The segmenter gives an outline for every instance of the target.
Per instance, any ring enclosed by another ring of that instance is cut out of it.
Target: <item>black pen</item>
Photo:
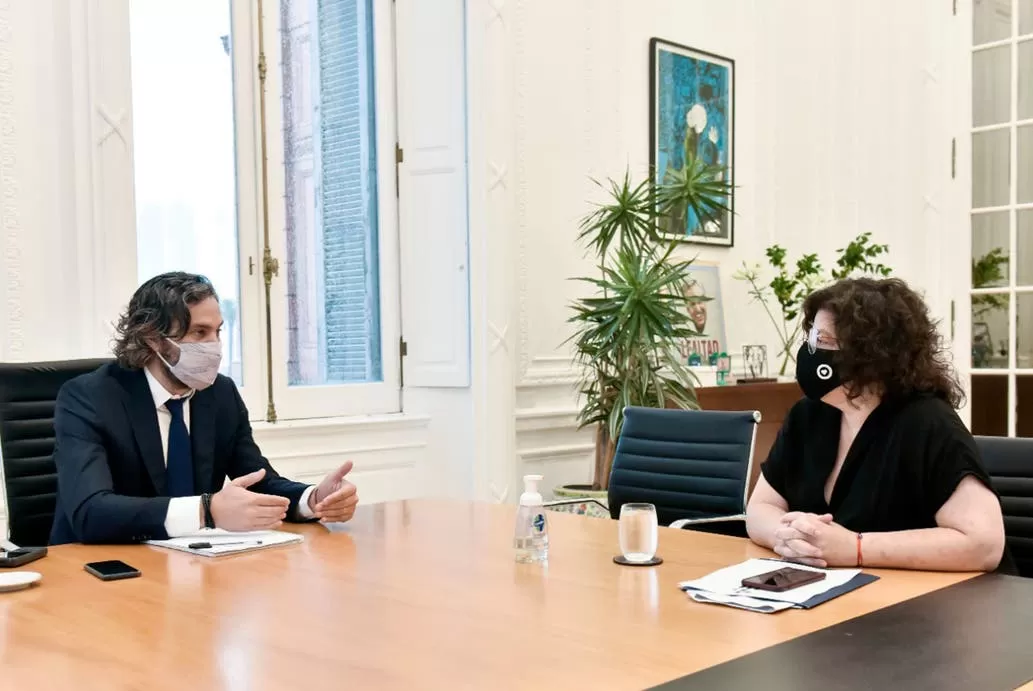
[[[215,542],[217,543],[205,542],[197,542],[188,544],[188,549],[210,549],[214,547],[252,544],[259,545],[263,544],[261,540],[257,540],[255,541]]]

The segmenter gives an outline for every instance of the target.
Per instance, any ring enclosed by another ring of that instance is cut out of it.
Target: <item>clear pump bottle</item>
[[[538,490],[538,484],[542,479],[542,475],[527,475],[523,477],[524,491],[520,498],[514,533],[514,546],[516,554],[516,561],[522,563],[534,563],[547,561],[549,544],[548,531],[548,524],[541,495]]]

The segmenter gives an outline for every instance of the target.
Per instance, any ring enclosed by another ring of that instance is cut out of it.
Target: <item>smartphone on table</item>
[[[47,555],[47,547],[19,547],[12,549],[0,549],[0,568],[15,568],[26,564],[41,558]]]
[[[823,572],[806,570],[792,567],[785,567],[770,572],[743,579],[742,586],[772,592],[784,592],[825,579],[827,575]]]
[[[138,577],[142,574],[139,570],[119,560],[109,560],[107,561],[94,562],[85,564],[84,569],[96,577],[105,581],[118,580]]]

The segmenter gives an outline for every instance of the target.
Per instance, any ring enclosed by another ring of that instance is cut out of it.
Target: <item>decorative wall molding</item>
[[[500,327],[488,321],[488,329],[491,335],[491,342],[489,346],[489,354],[492,354],[500,348],[508,354],[509,348],[508,337],[509,325],[507,324]]]
[[[406,452],[427,448],[428,444],[425,441],[407,444],[397,444],[366,446],[358,446],[343,448],[329,448],[304,452],[286,453],[281,453],[275,456],[277,460],[287,462],[307,461],[327,457],[340,457],[350,461],[355,457],[363,455],[373,456],[386,454],[390,452]],[[400,463],[380,460],[366,466],[363,470],[378,469],[387,469],[403,466],[407,467],[413,465],[411,462]],[[339,467],[341,463],[326,465],[319,469],[318,465],[309,463],[313,472],[325,474]]]
[[[524,0],[471,0],[466,2],[467,84],[469,174],[470,274],[471,305],[473,421],[473,490],[475,497],[496,502],[508,500],[516,474],[514,411],[517,359],[515,298],[514,238],[515,195],[513,83],[515,44],[524,40],[517,35]]]
[[[128,136],[124,129],[127,125],[127,115],[124,109],[118,111],[113,117],[103,103],[99,103],[96,108],[97,113],[103,121],[104,125],[98,137],[96,144],[99,147],[103,145],[110,136],[117,136],[121,141],[123,146],[128,150],[130,145]]]
[[[415,415],[407,413],[394,414],[289,420],[275,423],[262,422],[253,424],[253,430],[257,436],[269,433],[297,435],[299,439],[311,438],[313,434],[334,434],[344,429],[347,434],[369,432],[396,432],[408,430],[426,429],[432,419],[426,415]]]
[[[542,407],[516,409],[516,428],[518,435],[522,433],[561,429],[566,430],[572,430],[576,428],[576,418],[578,410],[575,406],[561,407]]]
[[[503,9],[505,5],[505,0],[487,0],[487,4],[490,9],[489,17],[487,21],[488,26],[496,22],[500,24],[504,27],[506,23],[505,16],[503,13]]]
[[[589,429],[577,429],[577,407],[572,404],[569,394],[553,392],[545,388],[530,389],[535,395],[520,408],[515,411],[516,425],[516,453],[520,473],[534,472],[543,474],[546,479],[546,489],[561,484],[589,482],[594,456],[594,432]]]
[[[275,469],[282,474],[302,482],[315,483],[348,460],[356,466],[349,477],[359,487],[363,502],[377,502],[445,491],[440,485],[440,478],[430,476],[433,467],[441,466],[432,455],[430,429],[430,416],[390,415],[256,424],[254,428],[255,440]]]
[[[18,129],[15,109],[17,101],[14,84],[16,63],[13,57],[12,42],[14,35],[11,0],[3,0],[0,4],[0,198],[0,230],[4,270],[2,281],[3,308],[0,312],[3,317],[2,341],[0,341],[0,357],[15,360],[22,359],[25,351],[25,338],[23,328],[24,308],[22,296],[23,289],[22,264],[22,229],[19,207],[18,149],[17,145]]]
[[[68,46],[55,46],[55,61],[67,75],[68,92],[61,95],[69,110],[70,136],[70,177],[69,222],[75,225],[68,230],[78,248],[76,267],[79,333],[68,345],[77,352],[98,355],[108,354],[115,319],[137,284],[135,197],[133,191],[131,74],[129,64],[129,4],[85,0],[67,5],[66,16],[54,19],[66,24]]]
[[[528,70],[527,61],[527,40],[526,33],[527,13],[526,0],[516,0],[513,54],[514,86],[512,109],[514,113],[515,185],[515,214],[513,226],[516,241],[518,322],[519,326],[519,357],[517,380],[522,380],[531,363],[529,348],[529,330],[530,318],[527,292],[529,285],[529,263],[527,243],[527,200],[528,186],[526,158],[528,150],[527,101]]]
[[[582,443],[540,447],[522,450],[519,453],[520,459],[525,462],[547,462],[573,458],[591,457],[594,453],[595,446],[591,443]]]
[[[527,367],[523,370],[517,384],[519,388],[567,384],[574,385],[579,379],[579,371],[569,356],[560,356],[548,355],[546,356],[537,356],[529,360]]]

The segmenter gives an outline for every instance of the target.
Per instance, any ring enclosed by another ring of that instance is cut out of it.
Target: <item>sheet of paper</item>
[[[757,599],[746,596],[732,596],[720,595],[698,591],[687,591],[688,596],[699,603],[720,604],[763,613],[773,613],[796,607],[791,603]]]
[[[721,569],[699,579],[683,582],[678,585],[684,590],[702,591],[711,595],[730,596],[745,596],[751,598],[799,604],[836,587],[843,585],[859,573],[860,569],[822,569],[796,564],[765,559],[752,559],[745,562]],[[815,583],[779,593],[742,587],[742,580],[778,569],[783,566],[788,566],[805,570],[826,573],[826,578]]]
[[[251,551],[281,545],[303,541],[303,535],[280,531],[231,532],[216,528],[202,530],[192,534],[166,540],[156,540],[146,541],[151,545],[206,556],[214,556]],[[211,548],[192,549],[189,544],[204,542],[212,544]]]

